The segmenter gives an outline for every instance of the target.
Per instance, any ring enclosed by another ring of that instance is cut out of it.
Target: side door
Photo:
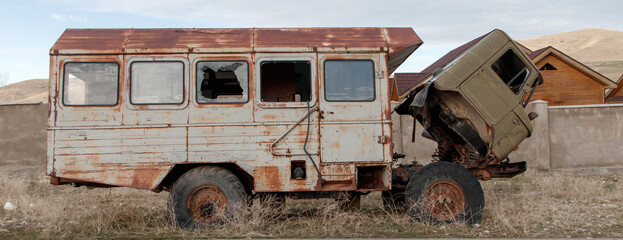
[[[320,159],[319,153],[318,108],[317,96],[316,55],[312,53],[286,54],[282,53],[274,54],[261,54],[257,53],[255,57],[254,76],[254,101],[253,116],[255,125],[253,131],[250,135],[259,146],[258,155],[253,173],[255,186],[254,190],[259,192],[290,191],[310,191],[319,185],[319,179],[316,169]],[[305,174],[295,176],[294,171],[300,167]]]
[[[319,56],[320,62],[319,66],[320,78],[320,101],[321,123],[320,127],[322,160],[323,164],[338,163],[378,163],[384,161],[384,146],[390,142],[385,135],[383,124],[391,124],[383,119],[383,102],[387,101],[387,83],[383,84],[384,74],[377,54],[337,55],[325,54]]]
[[[52,84],[50,120],[48,134],[48,174],[76,179],[93,180],[104,178],[105,174],[96,171],[102,167],[92,164],[96,161],[106,161],[112,159],[110,152],[121,142],[112,135],[113,130],[121,124],[122,117],[121,112],[123,96],[119,94],[121,87],[123,72],[123,59],[118,56],[98,56],[94,57],[74,56],[61,56],[53,58],[54,75]],[[94,170],[92,172],[84,169]]]

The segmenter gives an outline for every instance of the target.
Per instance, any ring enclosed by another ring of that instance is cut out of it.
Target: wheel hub
[[[227,199],[224,193],[217,187],[213,185],[208,184],[197,187],[194,191],[192,191],[187,201],[188,210],[191,216],[199,222],[209,223],[223,216],[227,207]]]
[[[459,216],[463,211],[465,207],[465,198],[462,188],[456,183],[451,181],[441,180],[442,181],[437,181],[432,184],[426,189],[425,202],[424,201],[425,206],[432,216],[440,220],[452,220]]]

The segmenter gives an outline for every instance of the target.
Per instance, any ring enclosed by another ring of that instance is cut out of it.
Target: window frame
[[[250,89],[251,83],[250,71],[251,65],[248,60],[224,60],[218,59],[220,60],[197,60],[194,65],[195,70],[194,73],[195,96],[194,102],[197,104],[204,105],[219,104],[217,105],[224,104],[245,104],[249,102],[251,97]],[[247,64],[247,84],[246,86],[247,96],[245,101],[235,102],[207,102],[205,103],[199,102],[200,88],[201,86],[198,84],[197,73],[199,70],[198,65],[202,62],[243,62]]]
[[[510,91],[515,95],[519,95],[522,91],[521,91],[524,87],[527,81],[532,73],[528,64],[525,63],[525,61],[520,54],[518,54],[511,48],[505,48],[501,54],[495,58],[494,57],[495,60],[491,62],[488,66],[494,74],[507,88]],[[515,93],[506,82],[497,74],[493,68],[493,64],[494,64],[498,61],[509,51],[510,51],[523,63],[524,67],[524,68],[519,71],[520,74],[525,68],[526,74],[526,75],[518,89]]]
[[[61,102],[63,106],[74,107],[111,107],[116,106],[120,103],[119,99],[120,99],[119,95],[120,77],[120,72],[121,68],[119,63],[114,61],[99,62],[93,61],[79,62],[81,61],[68,61],[63,64],[62,75],[61,98]],[[77,104],[65,104],[65,95],[66,77],[65,79],[66,73],[66,68],[67,64],[72,64],[70,63],[90,64],[113,63],[117,65],[117,70],[116,93],[116,99],[115,103],[111,105],[105,104],[96,104],[92,105],[88,104],[81,105]]]
[[[178,60],[164,60],[158,61],[136,60],[138,61],[133,61],[129,64],[128,71],[128,96],[129,100],[128,102],[132,105],[140,106],[151,105],[165,105],[172,106],[184,104],[186,101],[186,77],[185,73],[186,69],[186,65],[184,61]],[[171,63],[173,62],[178,62],[182,64],[182,100],[177,103],[136,103],[132,102],[132,76],[133,74],[132,67],[134,63]]]
[[[376,67],[375,63],[373,59],[359,59],[355,58],[351,59],[335,59],[327,58],[329,59],[324,59],[323,64],[323,84],[324,100],[328,102],[375,102],[377,98],[376,97],[377,88],[376,85],[376,76],[375,78],[376,71]],[[326,71],[326,65],[327,61],[368,61],[372,63],[372,77],[373,89],[372,93],[373,97],[371,100],[331,100],[327,99],[327,86],[326,81],[327,75],[325,69]]]
[[[311,59],[304,59],[304,57],[297,58],[291,59],[289,58],[285,59],[262,59],[257,61],[258,73],[257,72],[259,79],[258,83],[258,87],[259,91],[256,91],[259,101],[259,103],[265,106],[272,104],[287,104],[285,105],[298,104],[315,103],[316,100],[314,94],[315,96],[314,82],[315,76],[314,72],[315,66],[315,62]],[[263,81],[262,77],[262,64],[265,62],[307,62],[309,65],[309,84],[310,92],[309,101],[305,101],[297,102],[293,101],[285,102],[270,102],[262,100],[262,85]],[[289,107],[298,107],[300,106],[286,106]],[[306,105],[300,107],[308,107]]]

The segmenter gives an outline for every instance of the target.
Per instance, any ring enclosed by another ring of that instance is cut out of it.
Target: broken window
[[[549,63],[546,63],[544,66],[539,69],[540,70],[557,70],[554,66]]]
[[[64,66],[63,89],[63,104],[73,106],[112,106],[117,104],[118,100],[118,79],[119,65],[116,63],[66,63]]]
[[[527,78],[529,74],[529,70],[525,64],[512,50],[508,50],[496,61],[491,66],[493,70],[515,94],[518,94],[521,87]]]
[[[266,61],[261,63],[260,75],[261,81],[261,100],[264,102],[306,102],[311,100],[311,69],[310,62],[306,61]]]
[[[197,103],[234,103],[247,102],[248,98],[248,63],[243,61],[203,61],[197,63]]]
[[[184,66],[183,62],[134,62],[131,64],[130,77],[130,100],[132,104],[181,104],[184,100]]]
[[[370,60],[327,60],[324,64],[324,76],[325,98],[328,101],[374,101],[375,97],[374,90],[375,90],[374,79],[374,63]]]

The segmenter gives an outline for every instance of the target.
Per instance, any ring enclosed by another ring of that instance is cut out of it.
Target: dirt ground
[[[19,167],[2,165],[0,169],[0,204],[12,203],[16,208],[12,210],[0,209],[0,239],[15,238],[223,238],[386,238],[439,237],[536,238],[600,237],[623,238],[623,188],[622,175],[578,175],[570,173],[530,171],[512,179],[499,179],[482,182],[487,202],[482,222],[475,225],[453,224],[428,224],[415,221],[405,214],[382,208],[379,192],[362,197],[362,208],[355,210],[340,210],[336,202],[330,199],[310,200],[288,200],[285,210],[254,204],[237,219],[230,219],[225,224],[208,229],[194,230],[176,229],[169,224],[166,211],[167,192],[157,193],[126,188],[98,189],[75,188],[70,186],[50,186],[44,167]]]

